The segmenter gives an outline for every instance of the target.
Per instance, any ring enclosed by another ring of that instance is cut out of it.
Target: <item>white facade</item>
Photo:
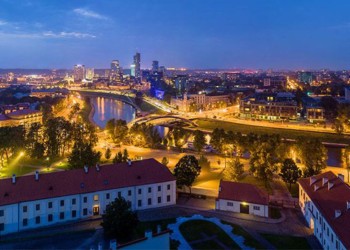
[[[133,210],[138,210],[162,207],[176,204],[176,181],[169,181],[167,182],[157,183],[145,185],[98,191],[90,193],[76,194],[59,197],[54,197],[46,199],[22,202],[14,204],[0,206],[0,235],[18,232],[24,230],[52,225],[58,223],[96,216],[103,214],[107,205],[120,195],[130,202]]]
[[[234,212],[239,213],[243,213],[264,217],[268,217],[268,206],[266,205],[249,203],[245,202],[237,201],[222,199],[218,199],[216,202],[216,209],[218,210]]]
[[[319,241],[323,248],[329,250],[346,250],[346,247],[342,243],[336,234],[332,229],[322,214],[318,209],[302,187],[303,186],[299,185],[299,204],[302,212],[306,220],[309,227],[314,230],[314,234]]]

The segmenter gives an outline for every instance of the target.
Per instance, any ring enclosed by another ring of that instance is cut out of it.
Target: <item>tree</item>
[[[182,127],[175,127],[172,131],[172,135],[174,142],[175,147],[179,149],[181,149],[185,144],[187,140],[188,134]]]
[[[224,178],[227,180],[232,181],[236,181],[240,180],[244,172],[244,166],[240,161],[239,157],[235,157],[235,159],[233,160],[228,161],[226,170],[225,170],[224,174]]]
[[[125,120],[117,119],[119,120],[113,119],[112,119],[108,121],[106,125],[106,129],[108,133],[111,137],[113,141],[117,144],[119,144],[123,142],[128,134],[128,129],[127,124]]]
[[[198,151],[196,152],[201,152],[201,151],[206,144],[206,141],[205,136],[203,132],[199,130],[196,130],[194,133],[194,139],[193,144],[194,148]]]
[[[282,144],[279,135],[263,135],[258,137],[256,141],[253,144],[251,149],[250,166],[250,170],[257,178],[262,179],[267,186],[268,181],[272,179],[273,175],[278,169],[278,164],[280,163],[281,155],[279,154],[281,151],[280,149]]]
[[[213,147],[215,149],[219,152],[222,152],[223,147],[226,135],[225,131],[223,129],[215,128],[212,133],[210,143]]]
[[[125,148],[123,152],[123,158],[122,156],[123,162],[127,162],[128,158],[129,160],[129,155],[127,149]]]
[[[176,178],[178,187],[181,188],[186,185],[190,190],[190,195],[191,193],[191,188],[194,181],[201,171],[201,167],[200,167],[197,159],[192,155],[187,155],[183,157],[182,157],[176,165],[174,171],[174,175]]]
[[[169,161],[169,159],[168,158],[164,156],[162,159],[161,163],[166,166],[168,165]]]
[[[299,138],[297,141],[297,146],[299,158],[300,158],[305,167],[303,170],[303,173],[304,177],[309,177],[315,175],[320,174],[322,170],[326,167],[327,151],[324,145],[317,139],[313,139]]]
[[[291,185],[295,183],[301,177],[302,173],[302,172],[297,166],[293,160],[289,158],[286,158],[283,162],[280,174],[279,174],[284,182],[289,184],[289,189],[291,189]]]
[[[107,160],[110,159],[111,155],[111,151],[110,148],[107,148],[106,152],[105,153],[105,157]]]
[[[123,161],[123,154],[119,151],[115,156],[113,160],[113,163],[122,163]]]
[[[101,152],[97,152],[93,150],[91,144],[85,143],[78,143],[76,142],[73,147],[72,154],[68,157],[68,161],[70,169],[75,169],[82,168],[85,166],[93,166],[97,164],[100,160],[101,156]]]
[[[106,211],[102,216],[102,221],[101,226],[103,227],[105,236],[109,238],[115,238],[119,241],[126,241],[130,239],[134,232],[139,222],[138,217],[136,212],[132,211],[130,202],[125,200],[123,197],[118,197],[106,207]]]
[[[34,158],[39,159],[43,158],[45,152],[45,148],[44,144],[39,142],[35,142],[34,144],[34,148],[32,150],[30,154],[30,156]]]

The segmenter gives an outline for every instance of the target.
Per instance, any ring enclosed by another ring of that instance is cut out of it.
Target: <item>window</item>
[[[87,197],[85,197],[87,196],[83,197],[83,202],[86,203],[87,203]]]
[[[28,224],[28,219],[26,218],[22,220],[22,224],[23,226],[27,226]]]
[[[142,205],[142,200],[138,200],[138,207],[141,207]]]
[[[64,206],[64,200],[60,200],[60,206]]]
[[[158,197],[158,203],[161,203],[161,197]]]
[[[40,210],[40,204],[36,204],[36,209],[37,211]]]
[[[138,190],[138,194],[141,195],[142,193],[142,189],[140,187]]]
[[[94,197],[94,201],[98,201],[99,200],[99,196],[98,195],[94,195],[93,199]]]
[[[4,216],[4,210],[0,210],[0,217]]]
[[[150,187],[148,187],[148,193],[151,193],[152,192],[152,188]]]
[[[148,198],[148,205],[152,205],[152,198]]]
[[[37,216],[35,219],[35,223],[38,224],[40,224],[40,216]]]
[[[52,222],[53,220],[53,216],[54,215],[50,214],[48,216],[48,222]]]
[[[48,207],[49,209],[52,208],[52,202],[48,202]]]
[[[76,216],[76,210],[72,210],[72,218],[75,218]]]
[[[60,216],[59,216],[61,220],[63,220],[65,216],[64,212],[60,212]]]
[[[83,210],[83,215],[86,216],[88,211],[86,208],[84,209]]]
[[[0,223],[0,231],[4,231],[4,223]]]
[[[131,196],[131,190],[128,190],[128,196]]]
[[[171,199],[170,195],[167,195],[167,202],[170,202]]]
[[[161,186],[158,186],[158,190],[160,193],[161,189]]]
[[[73,198],[72,201],[72,205],[75,205],[76,203],[76,198]]]
[[[110,199],[110,193],[106,193],[106,198],[107,200]]]
[[[23,212],[27,212],[27,206],[23,206]]]
[[[259,211],[260,209],[260,207],[258,206],[253,206],[253,209]]]
[[[171,185],[169,183],[167,186],[167,190],[170,190]]]

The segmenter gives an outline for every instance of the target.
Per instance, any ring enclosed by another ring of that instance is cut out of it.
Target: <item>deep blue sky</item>
[[[161,65],[170,67],[207,68],[256,68],[293,69],[311,68],[350,69],[350,0],[164,0],[47,0],[0,0],[0,68],[22,67],[27,68],[71,68],[73,64],[81,63],[90,67],[101,68],[108,67],[111,59],[119,59],[123,67],[127,68],[132,62],[132,57],[136,50],[141,53],[142,67],[149,67],[152,60],[158,59]]]

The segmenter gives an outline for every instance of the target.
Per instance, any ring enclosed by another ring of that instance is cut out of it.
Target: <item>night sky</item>
[[[140,52],[142,68],[150,67],[152,60],[159,60],[161,65],[168,67],[206,68],[291,69],[350,69],[350,0],[344,0],[169,0],[126,0],[122,1],[102,0],[89,1],[77,0],[0,0],[0,68],[72,68],[73,64],[81,63],[89,67],[100,68],[109,67],[111,59],[119,59],[123,67],[128,68],[136,51]]]

